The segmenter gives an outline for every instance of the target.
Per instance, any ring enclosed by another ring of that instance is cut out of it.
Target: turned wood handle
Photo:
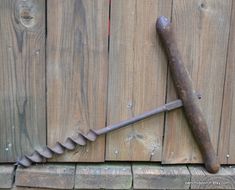
[[[183,103],[183,107],[185,115],[190,127],[194,137],[198,145],[202,155],[207,171],[211,173],[215,173],[219,171],[220,165],[217,156],[211,142],[206,121],[198,104],[198,101],[193,89],[192,82],[189,74],[186,68],[183,63],[181,56],[178,50],[170,20],[162,16],[157,19],[156,28],[165,49],[168,58],[171,74],[177,94]]]

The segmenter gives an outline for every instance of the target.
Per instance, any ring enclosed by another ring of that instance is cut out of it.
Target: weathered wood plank
[[[11,188],[13,183],[13,178],[14,166],[12,165],[0,165],[0,189],[7,188]]]
[[[136,189],[189,189],[190,183],[190,174],[186,166],[167,166],[147,164],[133,164],[132,168],[133,170],[133,188]]]
[[[48,190],[48,188],[37,188],[27,187],[23,187],[15,186],[10,190]]]
[[[45,165],[39,165],[31,166],[30,168],[26,168],[18,167],[16,171],[15,184],[16,186],[27,187],[38,187],[42,188],[61,189],[73,189],[74,185],[75,167],[75,165],[69,164],[49,164]]]
[[[222,104],[223,90],[226,61],[227,46],[228,40],[230,19],[231,1],[208,0],[204,1],[192,0],[183,0],[179,1],[173,1],[173,14],[172,16],[177,42],[185,64],[191,75],[194,86],[196,90],[202,93],[201,107],[209,126],[210,136],[215,149],[217,149],[219,127]],[[201,162],[201,156],[184,117],[182,110],[177,110],[167,114],[166,121],[162,163],[194,163]],[[175,98],[175,94],[172,81],[168,79],[168,85],[167,100],[169,101]]]
[[[45,96],[45,0],[15,0],[4,0],[0,2],[0,42],[1,46],[0,51],[0,132],[0,161],[5,162],[11,162],[16,160],[16,158],[26,153],[30,153],[34,148],[46,145],[46,129]]]
[[[132,185],[132,178],[131,165],[129,164],[122,164],[107,163],[103,164],[99,164],[89,165],[84,164],[78,165],[76,166],[75,185],[75,189],[130,189]]]
[[[227,163],[231,164],[235,164],[235,145],[234,147],[235,141],[235,87],[235,53],[234,55],[235,47],[235,4],[233,1],[232,14],[230,29],[230,33],[229,44],[227,62],[226,74],[224,91],[223,104],[222,114],[221,121],[220,137],[219,142],[219,146],[218,151],[221,163],[225,164]]]
[[[109,0],[103,0],[99,1],[93,0],[74,0],[68,1],[58,0],[50,0],[48,3],[48,13],[47,17],[48,23],[47,54],[47,95],[48,125],[48,144],[52,146],[59,140],[63,142],[67,136],[71,136],[78,131],[85,133],[90,129],[105,127],[106,105],[106,98],[108,51],[108,24]],[[85,148],[78,147],[75,151],[66,152],[63,156],[53,159],[59,161],[104,161],[104,137],[100,137],[95,143],[89,144]]]
[[[23,187],[15,186],[10,190],[48,190],[48,188],[37,188],[27,187]]]
[[[190,185],[191,183],[191,189],[234,189],[235,187],[235,168],[233,167],[221,167],[220,171],[216,174],[211,174],[206,171],[204,167],[198,166],[189,166],[189,170],[191,174],[191,180]]]
[[[109,87],[107,119],[108,124],[114,123],[134,116],[141,113],[152,109],[165,103],[165,94],[167,70],[167,65],[158,37],[156,40],[156,33],[155,26],[156,18],[160,15],[170,16],[171,6],[171,1],[157,1],[151,0],[147,1],[141,0],[136,1],[112,0],[111,7],[111,22],[110,43],[109,66]],[[162,144],[162,138],[164,118],[164,114],[159,115],[145,120],[125,129],[113,132],[107,135],[106,142],[106,159],[109,160],[161,160]]]

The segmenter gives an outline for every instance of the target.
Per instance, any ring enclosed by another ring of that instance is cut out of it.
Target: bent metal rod
[[[134,117],[120,122],[116,124],[110,125],[104,128],[95,130],[89,130],[89,132],[85,134],[79,132],[75,135],[77,136],[69,137],[67,138],[64,143],[58,142],[56,143],[54,147],[51,147],[47,146],[40,150],[36,150],[30,155],[25,155],[20,159],[16,162],[16,165],[20,165],[24,167],[28,167],[34,163],[38,163],[42,162],[46,159],[52,158],[53,154],[57,154],[58,155],[62,154],[67,150],[74,150],[77,144],[83,146],[87,144],[87,141],[95,141],[98,136],[102,135],[107,133],[127,126],[135,123],[142,120],[163,112],[166,112],[182,107],[183,105],[182,101],[179,99],[168,103],[162,106]],[[197,99],[201,99],[201,94],[197,94],[195,95],[199,98]]]

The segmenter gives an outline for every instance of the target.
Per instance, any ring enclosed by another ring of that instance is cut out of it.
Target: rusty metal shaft
[[[150,117],[157,114],[168,111],[182,107],[182,101],[178,99],[178,100],[173,101],[166,104],[162,106],[147,112],[145,112],[142,114],[134,117],[127,120],[121,121],[121,122],[116,124],[110,125],[106,127],[95,131],[96,133],[96,134],[100,135],[105,134],[112,131],[122,128],[135,123],[142,120]],[[201,95],[198,95],[199,99],[200,98],[199,96]]]
[[[139,121],[160,113],[167,111],[168,111],[182,107],[182,101],[180,100],[177,100],[170,102],[162,106],[129,119],[116,124],[110,125],[104,128],[96,130],[89,130],[88,134],[83,134],[79,131],[75,136],[67,138],[64,143],[58,142],[57,142],[53,148],[47,146],[40,150],[36,150],[30,155],[25,155],[20,159],[18,160],[16,164],[24,167],[28,167],[33,163],[39,163],[45,161],[45,159],[49,159],[52,158],[53,154],[62,154],[67,150],[74,150],[77,144],[78,145],[83,146],[87,144],[87,141],[95,141],[98,136],[127,126],[135,123]],[[198,93],[197,96],[200,100],[201,97]]]
[[[173,80],[175,88],[179,98],[183,101],[183,107],[185,115],[190,127],[196,141],[201,152],[207,171],[211,173],[217,173],[220,167],[216,153],[214,149],[209,135],[208,128],[206,121],[200,108],[196,97],[195,96],[191,79],[189,74],[186,68],[183,63],[181,56],[178,50],[174,35],[172,26],[169,19],[162,16],[157,19],[156,28],[159,35],[165,48],[169,63],[168,64],[171,72],[171,76]]]

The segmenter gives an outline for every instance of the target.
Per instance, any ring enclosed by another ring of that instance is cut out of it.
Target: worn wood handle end
[[[191,78],[186,68],[183,63],[181,56],[178,50],[173,31],[171,25],[170,20],[163,16],[162,16],[157,19],[156,28],[165,49],[167,56],[169,62],[168,63],[171,73],[171,77],[172,77],[177,94],[183,103],[183,108],[185,116],[191,129],[193,135],[197,143],[203,158],[207,171],[211,173],[215,173],[219,171],[220,165],[216,153],[211,142],[206,121],[201,110],[196,97],[194,91]]]
[[[170,26],[170,20],[167,18],[163,16],[160,16],[157,20],[157,21],[156,25],[157,29],[163,29],[169,26]]]

